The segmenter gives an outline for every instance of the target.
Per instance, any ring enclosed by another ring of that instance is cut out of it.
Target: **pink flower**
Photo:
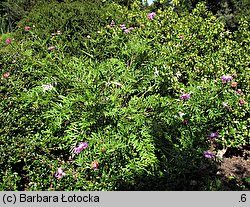
[[[155,15],[156,17],[156,13],[154,12],[148,14],[148,19],[151,20],[152,20]]]
[[[88,143],[86,142],[82,143],[80,143],[79,146],[74,148],[75,153],[79,154],[80,152],[88,147]]]
[[[10,74],[11,73],[7,72],[3,74],[3,77],[7,79],[10,75]]]
[[[184,36],[182,35],[179,37],[182,39],[184,39]]]
[[[24,30],[27,31],[31,30],[30,29],[30,27],[29,26],[25,26]]]
[[[231,82],[231,87],[236,88],[237,88],[237,82]]]
[[[7,43],[5,44],[9,44],[13,41],[12,40],[11,38],[7,38],[5,42]]]
[[[240,106],[243,106],[245,102],[244,99],[240,99],[239,102]]]
[[[98,170],[98,164],[99,164],[97,160],[95,160],[91,163],[91,167],[95,170]]]
[[[64,171],[60,168],[59,167],[57,171],[54,175],[55,177],[59,179],[60,178],[62,177],[67,173],[63,172]]]
[[[222,105],[227,108],[228,106],[228,105],[226,102],[222,102]]]
[[[125,29],[124,31],[126,34],[130,32],[130,30],[129,29]]]
[[[55,49],[55,46],[52,46],[47,49],[51,51]]]
[[[234,78],[238,77],[237,76],[237,74],[235,73],[231,76]]]
[[[231,112],[232,110],[228,105],[226,102],[222,102],[222,104],[227,110]]]
[[[243,94],[242,93],[242,90],[241,89],[237,89],[236,93],[239,95]]]

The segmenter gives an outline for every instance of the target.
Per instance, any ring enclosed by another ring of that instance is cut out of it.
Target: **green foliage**
[[[250,3],[249,0],[195,0],[178,0],[174,1],[166,0],[158,0],[151,6],[154,8],[164,8],[170,6],[177,12],[180,13],[187,11],[192,12],[193,9],[201,2],[205,2],[208,9],[210,11],[215,15],[222,21],[225,23],[227,28],[233,31],[237,29],[239,25],[240,19],[245,18],[248,22],[249,20]]]
[[[158,10],[152,20],[148,20],[148,11],[136,9],[130,10],[115,3],[109,4],[102,2],[99,10],[92,2],[83,3],[79,1],[58,3],[54,2],[33,9],[28,16],[19,22],[15,33],[2,35],[0,55],[1,73],[0,92],[0,116],[4,126],[0,129],[1,159],[0,189],[5,190],[120,190],[124,189],[149,190],[167,190],[190,189],[190,180],[210,175],[218,158],[209,159],[203,157],[203,152],[209,150],[216,154],[221,148],[234,147],[249,144],[249,51],[249,28],[247,20],[242,20],[238,31],[232,34],[226,30],[223,23],[209,12],[204,4],[199,4],[190,15],[178,14],[170,8],[163,11]],[[78,154],[73,150],[82,142],[87,142],[89,146]],[[233,80],[225,84],[221,79],[222,75],[233,75]],[[207,137],[210,132],[218,132],[219,137],[212,141]],[[59,178],[54,177],[59,167],[67,174]],[[184,94],[190,94],[190,98],[184,101],[179,97]],[[122,24],[131,29],[126,31],[121,29]],[[13,39],[9,45],[5,42],[7,38]],[[237,88],[231,85],[233,81],[237,83]],[[93,168],[93,163],[97,163],[97,170]],[[200,180],[203,184],[207,184],[207,180]],[[239,104],[239,100],[244,100],[244,104]],[[113,19],[116,25],[110,25]]]

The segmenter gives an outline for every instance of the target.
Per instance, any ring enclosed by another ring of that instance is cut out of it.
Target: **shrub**
[[[1,189],[6,190],[116,190],[133,189],[140,190],[151,189],[174,190],[190,188],[190,182],[199,176],[206,177],[214,173],[212,166],[217,160],[216,151],[229,147],[238,147],[249,143],[249,65],[249,57],[241,47],[249,51],[247,23],[243,22],[239,32],[232,34],[224,29],[224,25],[209,12],[203,4],[198,5],[191,15],[178,15],[170,9],[163,11],[156,11],[152,18],[148,18],[149,11],[134,10],[130,12],[124,8],[124,15],[113,16],[114,25],[101,11],[93,10],[96,15],[103,18],[97,22],[100,32],[96,32],[90,23],[84,28],[80,27],[82,19],[90,18],[83,15],[74,20],[72,11],[84,14],[86,8],[92,4],[80,5],[79,1],[71,4],[66,2],[54,8],[55,3],[50,4],[37,13],[37,9],[32,11],[35,15],[30,25],[22,21],[16,33],[2,37],[1,64],[3,69],[0,88],[2,101],[0,105],[3,127],[0,132],[1,152]],[[69,14],[58,12],[67,4]],[[38,22],[41,13],[45,14],[42,21],[33,27],[33,22]],[[47,28],[43,23],[50,20],[55,20]],[[68,37],[70,35],[78,39],[77,43]],[[113,4],[108,8],[121,8],[117,5]],[[5,43],[7,38],[11,38],[11,42]],[[110,10],[109,16],[116,10]],[[200,182],[207,183],[202,178]]]

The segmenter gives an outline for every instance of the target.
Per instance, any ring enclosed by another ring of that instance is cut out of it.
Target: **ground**
[[[217,173],[222,179],[226,188],[226,190],[250,190],[250,146],[245,146],[239,149],[229,148],[224,155],[221,163]]]

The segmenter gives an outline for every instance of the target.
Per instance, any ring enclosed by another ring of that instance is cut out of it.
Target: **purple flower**
[[[55,46],[52,46],[47,49],[51,51],[55,49]]]
[[[148,14],[148,19],[151,20],[152,20],[155,15],[156,17],[156,13],[154,12]]]
[[[214,140],[219,137],[219,133],[217,132],[210,132],[208,136],[208,137],[210,140]]]
[[[130,30],[129,29],[125,29],[124,31],[126,34],[130,32]]]
[[[184,94],[180,96],[180,99],[185,100],[186,100],[190,98],[190,94]]]
[[[131,27],[127,30],[131,31],[135,29],[134,27]]]
[[[64,173],[63,170],[60,168],[59,167],[57,171],[54,175],[55,177],[59,179],[60,178],[64,176],[65,175],[65,171]]]
[[[184,124],[188,124],[188,120],[182,120],[183,125]]]
[[[114,21],[112,20],[110,25],[113,27],[116,25]]]
[[[223,75],[221,79],[224,83],[231,81],[233,78],[232,76],[228,75]]]
[[[84,143],[80,143],[79,146],[74,148],[75,153],[79,154],[80,152],[88,147],[88,143],[86,142],[82,142]]]
[[[215,156],[212,152],[208,150],[209,151],[204,151],[203,154],[203,156],[210,159],[214,157]]]
[[[124,30],[126,29],[126,26],[124,25],[120,25],[121,29]]]

